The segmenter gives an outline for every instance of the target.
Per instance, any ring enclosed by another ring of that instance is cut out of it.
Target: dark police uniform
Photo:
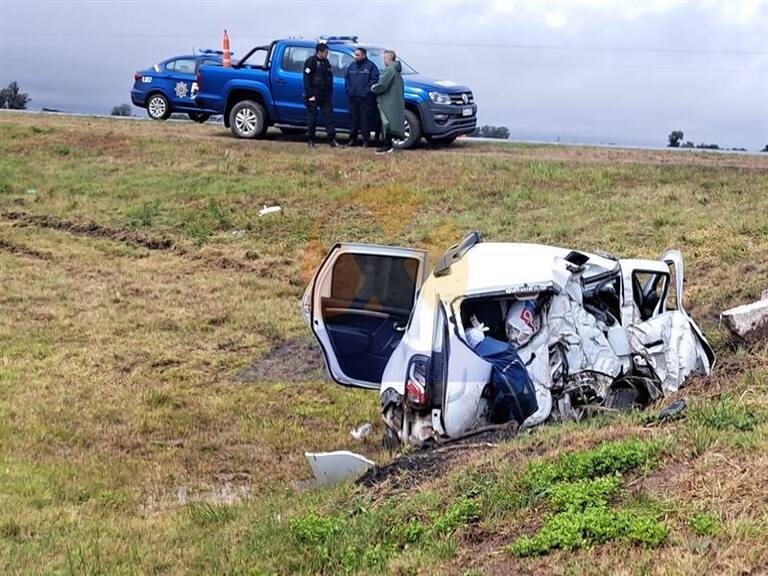
[[[365,57],[362,61],[353,61],[347,68],[345,76],[345,88],[349,100],[352,125],[350,135],[350,142],[355,143],[358,133],[362,133],[363,143],[367,144],[370,138],[370,134],[373,124],[374,113],[377,113],[375,95],[371,92],[371,88],[379,79],[379,71],[375,64]]]
[[[327,58],[321,60],[315,55],[307,59],[304,64],[304,72],[303,77],[305,102],[308,110],[308,139],[312,143],[315,139],[318,109],[322,112],[327,133],[330,139],[334,141],[336,136],[332,102],[333,82],[333,71],[330,63]],[[310,101],[310,97],[314,97],[315,101]]]

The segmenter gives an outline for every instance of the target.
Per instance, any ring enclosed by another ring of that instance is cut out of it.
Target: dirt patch
[[[12,243],[2,239],[0,239],[0,251],[4,251],[16,255],[45,260],[50,260],[53,256],[48,253],[39,251],[29,247]]]
[[[147,236],[121,229],[103,226],[92,222],[82,223],[65,220],[46,215],[35,215],[22,212],[9,212],[2,214],[3,218],[21,225],[31,225],[63,231],[77,235],[98,238],[103,238],[131,244],[153,250],[168,250],[174,247],[173,241],[167,238]]]
[[[410,488],[426,480],[431,481],[442,476],[447,472],[467,460],[469,456],[483,450],[491,449],[495,445],[488,442],[472,442],[468,441],[439,447],[424,447],[413,453],[402,455],[382,466],[375,466],[359,479],[357,483],[366,487],[376,487],[380,489],[384,484],[390,491],[398,491]]]
[[[316,343],[304,338],[297,338],[278,343],[267,353],[238,374],[235,378],[238,382],[292,381],[297,382],[319,380],[324,378],[324,360],[321,352]]]

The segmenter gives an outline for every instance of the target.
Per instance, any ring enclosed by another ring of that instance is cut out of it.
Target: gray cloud
[[[321,33],[354,33],[371,43],[392,47],[419,71],[469,84],[478,96],[481,123],[508,125],[516,138],[651,145],[664,143],[668,131],[680,127],[694,141],[757,149],[768,143],[768,2],[687,2],[683,1],[609,2],[598,0],[575,0],[571,2],[210,2],[206,1],[70,2],[0,0],[0,84],[16,80],[33,97],[33,109],[44,106],[82,112],[107,112],[114,105],[128,100],[133,73],[169,56],[202,47],[218,47],[223,29],[228,28],[236,52],[243,54],[251,45],[286,36],[314,37]]]

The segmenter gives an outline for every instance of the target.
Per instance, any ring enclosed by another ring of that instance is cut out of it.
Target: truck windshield
[[[384,67],[383,56],[385,49],[381,48],[367,47],[367,57],[382,71]],[[398,57],[398,61],[400,61],[402,68],[402,75],[415,74],[418,73],[404,61]]]

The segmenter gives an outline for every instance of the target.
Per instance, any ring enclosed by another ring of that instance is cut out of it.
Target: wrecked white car
[[[714,353],[700,330],[683,308],[683,260],[679,251],[668,251],[658,260],[622,259],[543,245],[484,242],[476,232],[449,250],[429,274],[426,252],[416,249],[341,243],[332,248],[306,290],[302,304],[304,315],[323,351],[329,376],[339,384],[380,390],[381,409],[389,441],[418,444],[429,439],[454,438],[490,424],[515,420],[526,428],[551,419],[581,419],[591,404],[620,409],[642,406],[680,387],[691,373],[708,375],[714,364]]]

